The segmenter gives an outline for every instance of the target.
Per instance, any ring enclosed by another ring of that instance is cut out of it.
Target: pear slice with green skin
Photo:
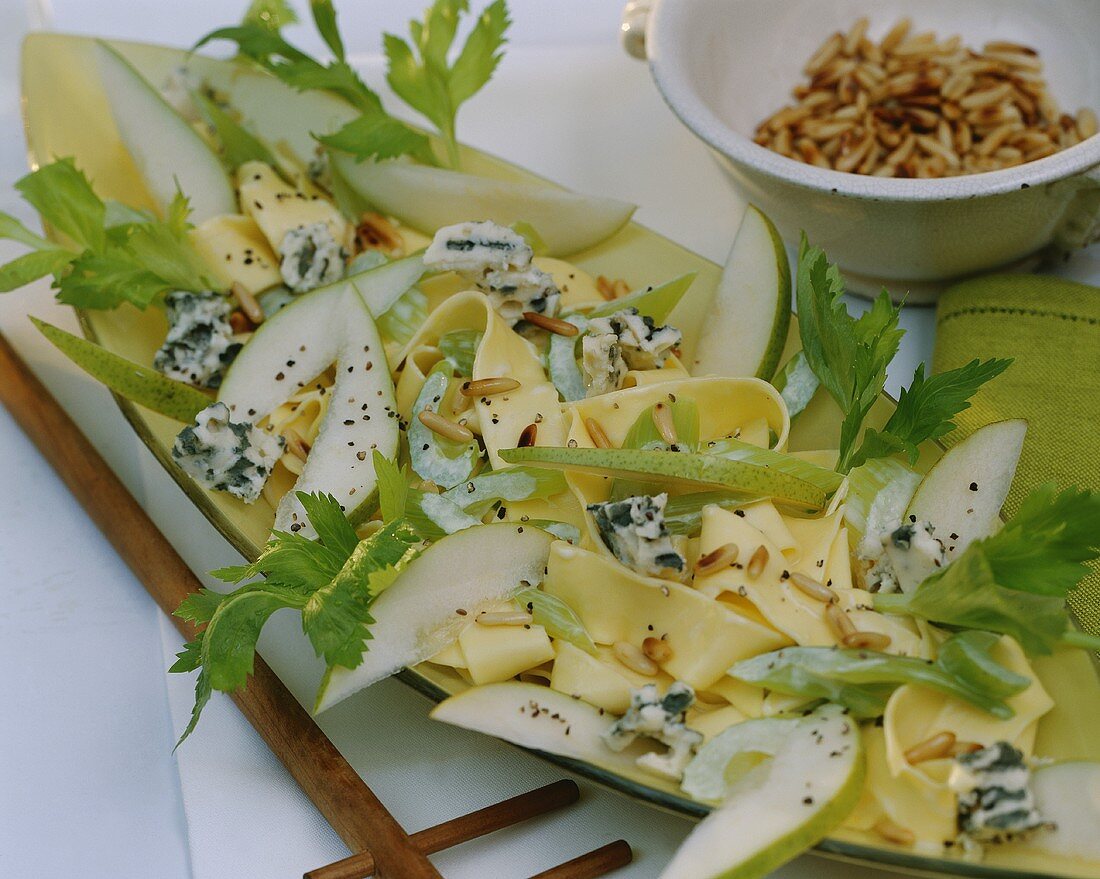
[[[697,276],[697,272],[690,272],[656,286],[648,287],[635,291],[624,297],[609,302],[594,309],[586,314],[587,318],[608,317],[623,309],[632,307],[637,309],[640,314],[651,317],[656,324],[662,324],[687,292]]]
[[[500,451],[503,461],[608,476],[633,478],[696,489],[703,487],[715,487],[773,499],[779,503],[815,513],[825,506],[826,494],[821,488],[803,480],[772,468],[708,455],[650,450],[543,447],[527,447]]]
[[[489,220],[505,226],[522,221],[537,229],[549,256],[563,256],[588,249],[613,235],[630,220],[636,206],[615,199],[586,196],[548,185],[491,179],[402,161],[358,162],[348,154],[330,151],[332,166],[342,181],[381,212],[395,217],[403,223],[430,235],[441,227],[474,219]]]
[[[1000,512],[1012,482],[1027,430],[1027,421],[1017,419],[992,423],[982,427],[944,453],[923,478],[905,512],[905,516],[929,522],[936,528],[936,536],[954,549],[950,556],[957,557],[975,540],[989,536],[1000,527]]]
[[[637,749],[615,753],[603,743],[601,736],[611,725],[614,718],[601,709],[561,692],[536,684],[509,681],[474,687],[445,700],[433,708],[429,715],[434,720],[495,737],[519,746],[566,758],[583,761],[622,774],[637,775],[636,761]]]
[[[537,528],[515,523],[496,523],[471,527],[446,536],[424,550],[371,605],[372,635],[361,664],[354,669],[334,667],[324,675],[314,711],[323,711],[352,694],[405,668],[430,658],[455,640],[463,627],[474,619],[479,611],[496,602],[508,599],[524,585],[540,583],[554,536]]]
[[[816,844],[844,820],[856,805],[862,793],[865,763],[858,725],[837,707],[828,705],[797,721],[774,750],[774,755],[734,784],[723,803],[696,827],[661,874],[660,879],[759,879]]]
[[[193,387],[172,379],[150,368],[125,359],[94,343],[31,316],[30,319],[49,341],[85,372],[117,394],[150,410],[185,423],[191,423],[197,414],[211,404],[213,398]]]
[[[780,235],[770,220],[755,206],[749,205],[736,235],[695,353],[695,367],[691,370],[695,375],[754,376],[768,381],[774,375],[787,339],[791,316],[791,275],[787,254]]]
[[[218,157],[195,130],[168,104],[156,89],[117,50],[100,41],[97,54],[99,70],[118,131],[137,167],[148,190],[163,213],[179,190],[190,199],[190,222],[197,225],[218,215],[235,214],[238,210],[236,194]]]
[[[352,282],[361,299],[376,319],[387,312],[408,290],[422,278],[427,271],[422,259],[423,250],[402,259],[386,263],[369,270],[348,276],[346,280]]]
[[[374,510],[377,481],[371,454],[375,449],[390,459],[396,455],[399,439],[395,394],[380,335],[355,281],[346,280],[304,294],[261,324],[229,368],[217,398],[229,406],[233,420],[257,423],[335,363],[336,382],[328,392],[331,400],[294,491],[286,493],[276,511],[275,530],[297,530],[302,536],[314,536],[296,493],[324,492],[333,495],[355,522]],[[404,284],[405,276],[388,264],[364,275],[391,270],[389,276]]]

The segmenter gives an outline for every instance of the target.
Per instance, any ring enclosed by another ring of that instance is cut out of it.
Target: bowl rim
[[[678,33],[690,18],[698,18],[697,4],[685,0],[653,0],[646,22],[645,45],[651,75],[666,104],[688,129],[725,159],[786,184],[833,195],[881,202],[936,202],[959,201],[1004,194],[1065,181],[1078,176],[1100,171],[1100,134],[1055,154],[1007,169],[935,179],[881,178],[826,169],[791,159],[758,144],[721,120],[692,85],[679,50],[686,48]],[[732,10],[738,4],[734,2],[722,5]]]

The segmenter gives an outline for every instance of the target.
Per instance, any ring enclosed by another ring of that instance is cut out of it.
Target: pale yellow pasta
[[[614,658],[611,649],[605,646],[597,648],[598,656],[593,656],[570,643],[558,640],[554,644],[556,656],[550,680],[551,688],[580,699],[613,714],[621,715],[629,708],[631,691],[647,684],[655,684],[661,693],[674,681],[667,673],[660,672],[655,676],[644,676],[623,665]]]
[[[793,558],[790,570],[802,573],[817,580],[825,580],[824,572],[838,530],[843,520],[843,511],[839,511],[831,515],[809,518],[784,517],[784,521],[799,549],[797,555]]]
[[[801,553],[798,542],[788,526],[785,519],[770,501],[763,500],[758,502],[746,505],[740,508],[740,512],[746,521],[766,536],[789,560],[794,561]],[[747,553],[751,551],[748,547],[740,547],[746,554],[742,561],[747,560]]]
[[[467,664],[461,648],[457,639],[426,661],[434,664],[459,669],[465,669]]]
[[[461,650],[466,670],[476,685],[508,680],[521,673],[537,667],[554,658],[554,650],[544,628],[540,625],[484,625],[475,621],[464,628],[458,636],[457,643]],[[486,612],[511,612],[516,610],[514,603],[504,602],[486,608]]]
[[[331,378],[327,373],[313,382],[306,390],[300,391],[278,407],[261,423],[264,428],[283,436],[289,436],[291,431],[304,442],[307,450],[315,441],[328,408],[330,397]],[[283,453],[262,489],[262,496],[272,507],[276,507],[283,496],[292,490],[304,467],[304,461],[288,450]]]
[[[749,718],[731,704],[714,710],[700,710],[694,707],[687,713],[686,726],[702,734],[705,740],[709,740],[730,726],[740,723]]]
[[[564,312],[588,308],[605,304],[603,297],[599,292],[595,281],[590,274],[570,263],[559,259],[548,257],[535,257],[533,261],[534,266],[551,275],[561,294],[560,310]]]
[[[662,368],[643,370],[629,370],[623,378],[622,388],[644,387],[665,382],[682,380],[692,377],[675,356],[670,355]]]
[[[640,647],[647,636],[663,638],[671,651],[671,658],[661,664],[665,672],[699,689],[706,689],[723,675],[735,662],[786,645],[790,642],[776,631],[759,624],[681,584],[638,575],[609,557],[558,541],[552,544],[543,589],[562,600],[574,610],[596,643],[609,645],[622,641]]]
[[[770,424],[766,418],[758,417],[743,424],[735,434],[736,438],[745,443],[764,448],[770,448]]]
[[[396,382],[395,392],[398,411],[406,421],[411,417],[411,410],[425,382],[427,374],[442,358],[442,354],[434,345],[422,344],[408,351],[403,366]]]
[[[508,377],[520,382],[520,387],[515,390],[476,399],[473,405],[491,466],[496,470],[508,466],[499,456],[499,450],[516,447],[520,434],[531,424],[537,424],[536,445],[560,446],[565,444],[565,423],[556,388],[547,378],[537,351],[532,344],[518,335],[497,315],[487,297],[477,291],[464,291],[451,296],[435,310],[407,347],[407,353],[435,344],[442,335],[455,330],[466,329],[482,332],[483,336],[475,357],[472,378]]]
[[[722,697],[747,718],[770,717],[781,713],[793,711],[810,701],[804,697],[780,694],[737,680],[727,675],[720,678],[711,685],[708,691]]]

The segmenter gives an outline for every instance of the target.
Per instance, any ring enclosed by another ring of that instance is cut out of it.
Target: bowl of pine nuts
[[[852,290],[873,295],[884,286],[911,302],[930,302],[954,280],[991,270],[1033,264],[1041,257],[1100,239],[1100,142],[1096,116],[1100,99],[1100,6],[1093,0],[922,0],[878,0],[873,5],[852,0],[658,0],[629,4],[623,27],[627,49],[648,59],[653,79],[673,112],[708,145],[741,193],[771,217],[789,244],[804,232],[838,261]]]

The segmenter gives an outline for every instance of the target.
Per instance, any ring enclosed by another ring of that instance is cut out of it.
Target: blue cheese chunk
[[[935,536],[935,528],[931,523],[921,520],[910,520],[875,535],[867,535],[860,544],[859,557],[870,564],[865,577],[866,587],[873,592],[891,593],[912,591],[922,582],[948,563],[944,543]]]
[[[228,319],[232,309],[225,297],[214,293],[195,293],[184,291],[175,291],[165,296],[165,307],[169,328],[165,341],[154,357],[154,368],[171,378],[201,387],[216,388],[220,386],[225,371],[242,346],[232,340],[233,332]]]
[[[218,401],[197,414],[194,424],[184,428],[178,435],[172,450],[173,457],[183,470],[206,488],[229,492],[247,503],[255,502],[280,455],[286,443],[281,436],[269,434],[249,422],[232,422],[227,405]]]
[[[344,276],[347,254],[342,245],[334,239],[329,225],[323,221],[293,228],[287,231],[280,245],[280,270],[284,283],[297,294],[337,281]]]
[[[488,221],[478,222],[466,222],[440,228],[436,233],[431,244],[424,253],[423,261],[428,268],[443,271],[455,271],[461,274],[480,277],[490,272],[528,268],[533,257],[533,250],[522,236],[510,228]]]
[[[552,316],[558,313],[561,295],[551,275],[532,265],[533,250],[523,237],[512,229],[488,221],[463,223],[440,228],[424,255],[424,264],[431,269],[457,272],[488,296],[495,310],[514,328],[520,322],[525,311]]]
[[[681,330],[668,325],[658,326],[649,315],[641,315],[636,308],[631,307],[617,311],[607,318],[593,318],[589,324],[589,332],[595,334],[613,334],[617,337],[622,356],[629,369],[640,370],[656,369],[663,366],[675,347],[683,340]]]
[[[656,685],[648,684],[639,689],[631,691],[631,704],[625,715],[611,725],[602,735],[603,742],[613,751],[620,752],[640,737],[650,738],[668,746],[666,753],[649,752],[635,761],[639,767],[673,780],[680,780],[695,750],[704,740],[700,732],[687,728],[684,715],[695,700],[694,690],[685,682],[675,681],[668,689],[664,697],[659,697]]]
[[[512,327],[523,319],[523,312],[532,312],[549,316],[556,315],[560,306],[561,293],[550,275],[534,266],[521,270],[493,270],[473,280],[480,289],[487,294],[495,309]]]
[[[636,572],[645,576],[679,579],[685,572],[687,567],[685,558],[674,546],[664,521],[664,512],[667,501],[667,493],[654,496],[635,496],[623,500],[591,504],[587,508],[593,517],[603,542],[619,561]]]
[[[1030,772],[1021,751],[1002,741],[976,751],[959,755],[948,779],[949,786],[958,793],[958,830],[964,837],[979,842],[1002,842],[1045,826],[1045,822],[1037,810],[1033,794],[1029,787]]]
[[[628,371],[619,343],[619,337],[613,333],[588,333],[582,337],[582,368],[588,380],[586,395],[592,397],[611,392],[620,388]]]

